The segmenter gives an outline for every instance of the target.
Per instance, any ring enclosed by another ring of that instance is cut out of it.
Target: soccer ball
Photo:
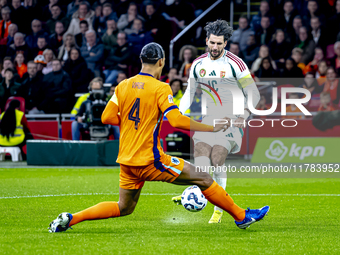
[[[182,194],[181,198],[181,202],[185,209],[192,212],[197,212],[203,210],[207,204],[207,200],[203,194],[198,186],[194,185],[187,188],[186,188]]]

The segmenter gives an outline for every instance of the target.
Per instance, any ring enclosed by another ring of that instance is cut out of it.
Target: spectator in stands
[[[71,49],[71,48],[76,46],[76,43],[74,35],[70,34],[67,34],[64,39],[64,41],[63,45],[59,48],[58,59],[59,59],[63,62],[67,60],[69,57],[69,53]]]
[[[337,0],[335,6],[336,10],[336,14],[328,19],[326,27],[328,32],[327,33],[330,42],[334,42],[336,41],[340,31],[340,0]]]
[[[24,36],[22,33],[18,32],[14,35],[14,43],[8,47],[7,51],[6,56],[9,56],[14,60],[15,57],[17,52],[23,52],[24,54],[25,59],[30,59],[31,55],[31,51],[28,45],[25,43]]]
[[[26,140],[33,138],[30,132],[26,118],[23,112],[16,109],[20,107],[20,102],[17,100],[12,100],[9,105],[5,112],[0,115],[0,146],[5,147],[20,147],[22,157],[25,161],[26,157],[25,151],[23,149],[26,143]]]
[[[291,45],[296,45],[299,41],[299,31],[302,26],[303,26],[302,21],[302,20],[301,16],[297,15],[293,20],[293,30],[288,32],[289,34],[288,39],[289,37],[289,43],[290,41]]]
[[[79,25],[80,29],[80,33],[76,34],[75,37],[76,43],[79,48],[80,48],[84,45],[86,45],[86,41],[85,34],[89,29],[89,25],[87,21],[86,20],[82,20]]]
[[[334,59],[333,57],[330,61],[332,67],[333,66],[337,73],[340,74],[340,41],[337,41],[334,45],[334,50],[335,54]]]
[[[263,93],[262,95],[261,93],[259,103],[257,104],[256,109],[259,110],[268,110],[268,108],[266,104],[267,102],[266,97]]]
[[[94,100],[93,95],[91,91],[96,90],[101,90],[103,87],[103,83],[102,78],[98,77],[96,78],[95,78],[90,82],[90,92],[85,101],[82,102],[76,115],[76,121],[72,121],[72,139],[75,140],[80,140],[80,136],[82,131],[84,130],[88,130],[90,122],[90,120],[88,120],[90,114],[90,110]],[[118,126],[110,126],[110,133],[112,133],[113,134],[115,139],[119,139],[120,134]]]
[[[253,35],[254,33],[254,32],[249,25],[249,24],[248,20],[246,16],[241,16],[239,19],[239,28],[235,31],[233,33],[231,38],[230,39],[233,43],[237,43],[239,44],[239,48],[242,52],[243,51],[247,48],[247,43],[249,35]]]
[[[281,15],[279,15],[276,21],[276,28],[279,28],[286,32],[294,31],[293,30],[293,20],[297,13],[296,13],[294,9],[294,5],[292,0],[285,0],[284,2],[283,9],[284,13]]]
[[[193,101],[190,107],[191,108],[186,111],[187,114],[190,110],[190,113],[194,116],[191,116],[191,118],[197,120],[202,118],[201,114],[202,114],[201,108],[202,101],[202,97],[203,91],[198,87],[196,90],[193,100]]]
[[[72,1],[69,5],[68,3],[67,10],[67,16],[70,17],[78,10],[79,6],[79,5],[81,2],[81,0],[76,0]]]
[[[170,82],[178,77],[177,70],[176,68],[170,68],[169,72],[168,73],[166,77],[165,75],[162,79],[163,82],[164,80],[164,82],[169,84]]]
[[[180,78],[184,82],[186,82],[189,76],[190,67],[191,67],[193,60],[195,60],[195,59],[197,55],[197,48],[191,45],[184,45],[181,49],[179,55],[179,61],[180,61],[178,70],[178,74]]]
[[[129,59],[131,55],[131,49],[127,41],[127,36],[124,32],[119,32],[117,38],[117,42],[118,46],[112,48],[105,60],[104,64],[105,66],[104,74],[106,78],[105,82],[108,83],[113,83],[116,79],[120,70],[126,72],[128,68],[129,63]]]
[[[319,85],[321,85],[326,82],[326,74],[328,67],[327,62],[324,60],[320,61],[320,62],[318,66],[318,70],[316,72],[316,77]]]
[[[132,54],[134,55],[135,59],[139,59],[139,55],[143,47],[147,44],[153,41],[153,38],[151,32],[143,30],[143,21],[137,18],[136,18],[133,23],[132,29],[125,29],[125,30],[128,35],[128,40],[132,45]]]
[[[321,103],[318,109],[318,111],[332,111],[336,110],[332,102],[331,98],[331,94],[328,92],[322,92],[320,95],[320,103]]]
[[[251,72],[254,73],[259,69],[262,62],[262,59],[269,57],[271,61],[271,64],[276,71],[277,67],[275,61],[272,60],[270,55],[269,52],[269,47],[265,45],[262,45],[260,48],[259,52],[259,56],[254,62],[251,67]]]
[[[76,35],[81,32],[80,27],[80,23],[82,20],[86,20],[88,22],[89,28],[90,29],[92,30],[92,26],[95,14],[93,10],[90,9],[90,5],[86,1],[82,1],[79,5],[79,9],[72,15],[72,19],[70,23],[69,27],[66,33],[67,34],[72,33],[70,34]]]
[[[269,17],[269,25],[274,25],[274,17],[270,15],[270,7],[268,1],[264,0],[262,0],[260,4],[260,10],[258,14],[252,17],[251,26],[254,31],[256,31],[261,27],[261,23],[262,17],[267,16]]]
[[[261,45],[265,44],[268,45],[272,39],[272,37],[275,31],[273,27],[271,26],[270,22],[270,18],[267,16],[263,16],[261,19],[261,23],[259,28],[256,30],[255,31],[255,35],[257,44]]]
[[[8,47],[12,44],[14,43],[14,36],[18,31],[18,26],[15,24],[13,23],[9,25],[8,30],[8,34],[6,46]]]
[[[11,20],[10,13],[11,15],[11,9],[7,6],[3,7],[1,10],[2,21],[1,19],[0,24],[0,39],[3,39],[8,37],[8,28],[11,23],[12,23]]]
[[[63,23],[64,27],[67,28],[70,22],[69,18],[65,16],[65,15],[62,11],[60,6],[58,4],[54,4],[51,8],[52,17],[46,22],[46,26],[48,27],[50,35],[51,34],[53,34],[55,30],[55,26],[58,21]]]
[[[171,38],[171,33],[168,31],[171,31],[170,23],[165,19],[163,15],[156,11],[156,6],[152,2],[148,2],[145,7],[145,14],[144,16],[145,20],[144,27],[146,31],[151,31],[154,41],[158,42],[161,45],[165,48],[164,46],[168,45],[168,41],[169,42]]]
[[[339,103],[340,95],[339,80],[337,77],[337,75],[333,67],[329,67],[327,70],[326,75],[326,81],[323,86],[323,92],[329,92],[331,96],[331,99],[334,104],[338,104]]]
[[[5,70],[9,68],[10,68],[14,69],[14,65],[11,59],[11,57],[5,57],[3,60],[2,66],[1,77],[4,78],[5,78]],[[0,80],[2,80],[1,78]]]
[[[295,104],[291,104],[286,107],[286,113],[301,113],[301,111]],[[284,116],[283,118],[294,119],[299,119],[303,118],[303,115],[294,116],[290,115],[286,115],[288,116]],[[296,93],[290,93],[288,97],[290,99],[299,99],[299,95]]]
[[[258,69],[255,73],[255,76],[258,78],[272,78],[277,77],[277,73],[275,69],[273,67],[271,62],[271,58],[270,57],[266,57],[262,59],[261,64],[259,70]]]
[[[97,40],[95,31],[94,30],[90,30],[85,33],[87,44],[82,46],[80,50],[81,50],[81,54],[87,63],[87,67],[92,70],[95,74],[96,77],[99,77],[101,74],[103,55],[104,57],[104,48],[103,44],[99,43],[99,40]]]
[[[281,72],[281,77],[284,78],[302,78],[303,76],[303,74],[300,68],[298,68],[296,63],[293,58],[288,57],[290,58],[286,59],[284,68]],[[292,81],[293,85],[295,86],[294,81]],[[296,86],[298,85],[300,84],[296,84]]]
[[[48,74],[44,76],[43,82],[45,83],[45,96],[43,101],[41,105],[42,110],[46,113],[66,113],[70,111],[70,105],[73,101],[72,87],[71,80],[68,74],[64,71],[62,69],[61,63],[59,59],[54,59],[52,62],[53,71]]]
[[[256,43],[255,37],[254,35],[250,35],[248,39],[247,46],[246,50],[243,51],[244,60],[248,66],[251,66],[255,60],[258,56],[259,52],[259,48],[257,44]]]
[[[102,35],[106,32],[107,26],[107,22],[108,20],[112,20],[117,21],[118,19],[116,13],[113,11],[111,3],[104,3],[103,6],[102,12],[102,16],[98,17],[97,16],[94,20],[93,27],[96,32],[100,35]]]
[[[124,14],[127,13],[129,7],[130,1],[128,0],[120,0],[116,5],[115,9],[117,13],[118,18],[119,17]]]
[[[17,72],[21,79],[22,77],[23,79],[23,75],[27,72],[27,65],[24,63],[25,61],[23,53],[17,53],[17,54],[14,61],[15,61],[15,64]]]
[[[314,57],[312,61],[307,64],[303,71],[304,75],[305,74],[308,72],[311,72],[316,73],[317,69],[318,71],[318,66],[320,62],[324,59],[324,55],[323,51],[320,47],[316,47],[314,51]]]
[[[292,54],[291,56],[297,64],[298,67],[303,71],[306,65],[305,64],[301,62],[303,51],[302,49],[296,47],[292,50]]]
[[[118,32],[116,21],[112,19],[108,19],[106,22],[107,24],[107,29],[101,39],[104,45],[104,47],[106,51],[110,51],[113,47],[117,46],[117,40]]]
[[[31,24],[32,32],[30,35],[26,36],[25,40],[28,46],[32,49],[37,47],[37,41],[40,36],[44,36],[44,37],[48,38],[48,36],[47,32],[43,31],[42,28],[42,24],[40,20],[34,19]]]
[[[58,3],[58,0],[49,0],[49,4],[44,6],[42,9],[41,18],[41,19],[44,23],[52,17],[52,6]]]
[[[15,75],[14,77],[15,72],[14,69],[10,68],[7,68],[5,71],[5,76],[3,80],[0,84],[0,108],[2,112],[4,110],[5,104],[8,98],[12,96],[15,96],[20,86],[20,83],[15,82]]]
[[[319,86],[315,77],[313,73],[310,72],[306,74],[304,78],[303,83],[301,86],[303,88],[309,90],[312,96],[321,92],[323,88]]]
[[[32,53],[33,57],[36,57],[38,55],[42,55],[44,50],[51,47],[48,47],[48,44],[46,38],[43,36],[39,36],[41,37],[38,37],[37,43],[37,47],[33,49],[32,48]]]
[[[65,28],[62,22],[58,21],[55,24],[55,29],[54,31],[55,33],[51,35],[49,39],[50,45],[54,52],[57,53],[59,48],[63,45],[63,37],[65,30]]]
[[[322,48],[320,49],[325,50],[329,43],[328,42],[328,37],[324,28],[321,28],[321,24],[319,18],[319,17],[315,16],[317,17],[312,17],[310,21],[310,25],[312,29],[311,31],[312,37],[316,46]]]
[[[230,46],[229,51],[235,55],[241,58],[242,59],[244,58],[243,54],[240,50],[239,45],[237,42],[230,42]]]
[[[165,10],[165,12],[171,19],[173,21],[177,24],[179,28],[183,29],[184,27],[189,25],[195,18],[195,14],[194,11],[193,6],[186,2],[187,1],[179,0],[174,0],[172,4],[168,5]]]
[[[324,15],[320,12],[317,0],[308,0],[307,11],[306,15],[303,16],[303,22],[304,26],[308,27],[310,24],[311,18],[318,17],[319,17],[321,24],[324,25],[326,20],[325,15]]]
[[[311,40],[306,27],[301,27],[299,30],[299,42],[295,47],[301,48],[303,51],[301,62],[305,64],[307,64],[312,60],[314,52],[315,46],[315,44],[313,40]]]
[[[116,86],[122,81],[128,78],[127,77],[127,76],[125,72],[121,71],[118,73],[118,75],[116,80],[112,85],[110,91],[111,93],[112,87],[112,86]]]
[[[73,47],[70,51],[69,57],[67,61],[65,63],[63,69],[68,73],[71,78],[72,82],[72,85],[74,93],[84,93],[88,91],[88,85],[89,81],[93,78],[89,73],[92,73],[87,67],[86,61],[84,59],[81,55],[80,50],[77,48]]]
[[[143,21],[144,21],[144,18],[142,16],[138,15],[138,11],[137,10],[138,8],[136,4],[134,3],[130,3],[128,10],[129,11],[125,14],[121,15],[117,23],[117,26],[119,30],[123,31],[126,29],[131,29],[133,24],[133,21],[137,18]]]
[[[270,42],[269,47],[270,51],[270,55],[272,58],[276,63],[278,67],[282,67],[282,65],[286,59],[290,56],[291,50],[291,45],[286,41],[285,37],[285,33],[281,29],[277,29],[274,35],[274,39]]]
[[[12,23],[13,23],[17,24],[21,32],[26,33],[26,35],[29,31],[29,22],[27,22],[28,11],[25,7],[21,5],[21,0],[12,0],[12,6],[11,19]]]
[[[110,88],[109,95],[108,93],[107,100],[105,101],[109,101],[112,97],[114,95],[115,91],[117,85],[116,84],[112,84]]]
[[[182,93],[183,88],[183,84],[182,80],[179,79],[175,79],[170,82],[170,86],[173,94],[173,100],[175,105],[179,106],[181,98],[183,97],[183,91]]]
[[[44,92],[43,75],[39,72],[38,71],[38,64],[32,61],[29,61],[27,65],[27,74],[29,74],[24,76],[28,77],[22,82],[22,84],[18,90],[17,95],[18,96],[23,97],[25,100],[25,107],[27,111],[31,114],[42,113],[39,108],[40,108],[40,104],[42,101],[44,97]]]
[[[43,69],[46,65],[46,63],[43,55],[39,55],[34,58],[34,63],[38,64],[37,65],[37,69],[39,73],[39,74],[43,75],[42,72]]]
[[[50,49],[45,49],[43,53],[43,54],[45,61],[46,65],[42,70],[42,72],[45,76],[53,71],[53,60],[56,59],[56,58],[52,50]]]

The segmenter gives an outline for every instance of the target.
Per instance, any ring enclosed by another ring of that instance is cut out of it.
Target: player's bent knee
[[[118,202],[119,207],[120,211],[120,216],[126,216],[132,214],[136,206],[136,203],[126,204],[120,203]]]

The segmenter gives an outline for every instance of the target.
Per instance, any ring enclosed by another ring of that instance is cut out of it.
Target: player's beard
[[[223,51],[223,48],[221,51],[210,49],[209,50],[210,54],[213,59],[218,59],[221,55]]]

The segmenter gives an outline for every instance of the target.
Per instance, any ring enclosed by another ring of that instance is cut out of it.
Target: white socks
[[[213,172],[213,178],[217,183],[219,185],[224,189],[226,188],[227,178],[227,173],[222,169],[225,169],[225,164],[224,164],[220,167],[222,168],[217,168],[221,170],[222,171],[216,171],[217,169]],[[199,166],[202,170],[207,171],[211,164],[210,158],[209,158],[205,156],[194,157],[194,164],[195,166]],[[215,206],[214,210],[219,210],[217,211],[223,212],[223,209],[219,208],[220,207]]]
[[[221,169],[221,171],[217,171],[213,172],[213,178],[217,183],[219,185],[224,189],[226,188],[227,180],[227,172],[222,170],[225,169],[225,164],[223,164],[220,169]],[[216,206],[214,208],[215,212],[217,210],[221,212],[224,210]],[[215,170],[217,170],[216,168]]]

